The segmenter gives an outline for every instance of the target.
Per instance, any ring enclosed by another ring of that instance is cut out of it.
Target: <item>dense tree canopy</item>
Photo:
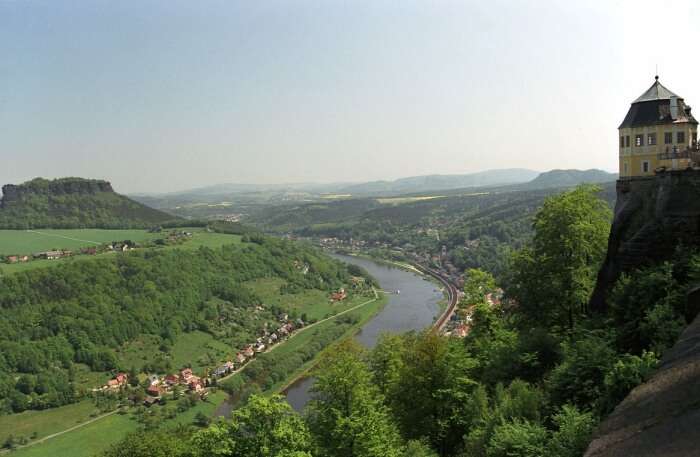
[[[132,366],[123,366],[115,351],[141,335],[150,335],[162,342],[161,347],[167,352],[179,333],[197,330],[207,332],[235,347],[245,341],[251,341],[262,323],[259,319],[276,320],[278,311],[268,306],[259,316],[251,311],[262,302],[244,283],[255,278],[281,278],[294,290],[317,289],[328,290],[339,287],[349,279],[347,271],[341,264],[306,246],[265,237],[256,237],[254,241],[224,246],[216,250],[203,247],[195,251],[175,250],[148,250],[103,258],[66,263],[56,267],[37,269],[0,278],[0,410],[19,411],[28,408],[41,409],[71,402],[80,395],[72,379],[76,364],[83,364],[93,371],[129,370]],[[307,272],[297,267],[301,264],[310,265]]]

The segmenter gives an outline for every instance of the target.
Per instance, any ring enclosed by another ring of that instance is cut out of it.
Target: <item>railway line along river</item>
[[[362,327],[355,337],[360,343],[369,348],[374,347],[380,335],[385,332],[400,333],[412,330],[421,330],[431,325],[440,312],[438,302],[443,299],[443,294],[433,282],[418,274],[367,259],[343,255],[333,255],[336,259],[363,267],[377,280],[384,291],[400,291],[400,294],[392,293],[385,307]],[[287,388],[286,392],[287,400],[295,410],[301,411],[310,399],[310,389],[313,384],[313,377],[305,377],[298,380]]]

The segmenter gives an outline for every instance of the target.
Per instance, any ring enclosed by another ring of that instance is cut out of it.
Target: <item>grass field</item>
[[[119,441],[128,433],[138,430],[142,426],[129,414],[114,414],[63,435],[58,436],[38,444],[17,450],[9,455],[13,457],[91,457],[104,450],[111,445]],[[179,424],[191,424],[196,414],[200,412],[211,416],[226,396],[224,392],[219,391],[210,395],[206,402],[200,402],[194,407],[169,420],[164,420],[162,426],[167,427],[173,427]],[[73,420],[63,427],[75,425]]]
[[[89,229],[60,230],[48,229],[40,229],[27,231],[21,230],[0,230],[0,254],[24,254],[29,255],[36,252],[42,251],[63,249],[74,250],[84,247],[99,245],[113,241],[131,240],[135,242],[141,242],[161,237],[163,234],[149,233],[145,230],[111,230]]]
[[[59,432],[69,427],[88,420],[95,411],[96,413],[96,408],[92,401],[86,400],[78,403],[54,408],[44,411],[27,411],[17,414],[0,416],[0,443],[4,443],[9,435],[29,437],[35,434],[36,438],[41,438],[53,433]]]
[[[308,319],[314,319],[319,320],[332,314],[343,311],[352,307],[367,299],[364,297],[360,297],[352,295],[346,300],[339,303],[331,303],[329,299],[329,294],[319,290],[309,290],[296,294],[280,294],[280,288],[285,282],[275,278],[266,278],[245,283],[260,296],[264,303],[272,305],[277,305],[307,314]]]
[[[167,229],[162,233],[149,233],[145,230],[111,230],[89,229],[59,230],[48,229],[33,231],[11,230],[0,230],[0,253],[5,255],[16,254],[30,255],[35,252],[64,249],[77,250],[83,247],[95,246],[114,241],[131,240],[135,242],[142,242],[162,238],[167,235]],[[190,231],[193,235],[191,239],[182,244],[167,246],[163,249],[196,249],[201,246],[216,248],[225,244],[238,243],[242,238],[238,235],[233,235],[209,232],[202,228],[184,228],[176,230]],[[115,253],[106,253],[96,256],[90,256],[80,255],[68,258],[55,260],[34,260],[25,263],[7,264],[0,264],[0,272],[11,273],[98,257],[113,255]]]
[[[199,331],[184,333],[178,337],[171,351],[174,367],[180,367],[190,363],[192,368],[196,373],[206,367],[213,368],[212,363],[208,361],[213,359],[215,364],[230,359],[234,356],[236,351],[230,346],[222,342],[217,340],[210,334]]]

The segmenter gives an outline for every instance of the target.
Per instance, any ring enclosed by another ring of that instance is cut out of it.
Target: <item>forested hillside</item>
[[[78,379],[85,373],[98,373],[87,378],[104,382],[109,372],[133,370],[135,361],[151,360],[143,371],[159,373],[181,367],[173,366],[171,350],[183,333],[196,331],[205,333],[228,346],[233,354],[246,342],[254,341],[265,322],[275,322],[279,313],[292,311],[281,306],[261,306],[262,300],[248,284],[255,280],[281,280],[283,292],[293,301],[296,294],[312,290],[328,291],[345,285],[350,275],[343,265],[306,246],[253,234],[244,237],[244,242],[213,249],[203,247],[196,250],[147,250],[115,255],[111,257],[80,261],[0,277],[0,410],[4,413],[47,408],[75,401],[94,385],[81,385]],[[131,360],[124,349],[135,340],[149,341]]]
[[[2,191],[3,195],[0,204],[0,229],[59,228],[138,228],[149,227],[178,219],[178,218],[136,202],[114,192],[110,184],[105,181],[76,178],[66,178],[51,180],[37,178],[31,181],[18,185],[4,185]]]
[[[620,277],[610,298],[610,310],[600,314],[587,307],[598,269],[605,255],[611,215],[608,205],[597,197],[595,188],[585,187],[546,199],[534,219],[534,236],[511,257],[503,283],[505,298],[496,304],[486,298],[498,285],[487,272],[469,271],[459,312],[471,315],[470,333],[464,339],[442,336],[432,332],[386,335],[369,353],[350,341],[325,356],[315,371],[314,399],[303,416],[296,414],[282,399],[254,396],[230,418],[207,427],[135,434],[104,453],[106,457],[165,455],[173,457],[204,457],[209,456],[252,457],[263,455],[278,457],[400,457],[579,457],[584,453],[595,425],[634,387],[651,374],[661,354],[672,345],[688,319],[683,289],[700,278],[700,256],[691,251],[679,251],[672,261],[640,269]]]
[[[379,256],[401,256],[413,254],[428,258],[445,246],[452,263],[459,270],[480,267],[498,276],[504,273],[509,252],[522,246],[532,235],[533,216],[547,197],[562,192],[561,187],[515,191],[506,188],[474,193],[461,193],[443,196],[438,194],[415,197],[376,199],[352,199],[332,202],[270,207],[252,215],[250,221],[265,230],[280,233],[290,232],[305,237],[336,237],[342,240],[361,240]],[[614,182],[602,185],[600,195],[612,208],[615,198]]]

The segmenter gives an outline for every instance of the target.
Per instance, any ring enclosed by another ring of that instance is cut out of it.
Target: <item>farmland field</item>
[[[15,254],[28,255],[39,251],[68,249],[75,251],[83,247],[96,246],[115,241],[131,240],[138,243],[153,240],[167,236],[168,230],[158,233],[150,233],[145,230],[136,229],[116,230],[88,229],[70,229],[64,230],[44,229],[42,230],[0,230],[0,255],[11,255]],[[167,249],[179,248],[186,249],[195,249],[201,246],[215,248],[226,244],[240,242],[241,236],[210,232],[202,228],[179,228],[174,230],[192,232],[192,238],[182,244],[163,247]],[[60,264],[64,262],[77,261],[88,258],[94,258],[94,256],[76,256],[70,258],[54,260],[34,260],[25,263],[7,264],[0,264],[0,272],[10,273]],[[107,253],[99,255],[113,255],[113,253]]]
[[[119,230],[79,229],[58,230],[50,229],[40,229],[38,230],[0,230],[0,254],[24,254],[29,255],[35,252],[57,249],[64,249],[75,250],[83,247],[94,246],[115,241],[131,240],[135,242],[140,242],[161,237],[163,234],[149,233],[145,230]]]

